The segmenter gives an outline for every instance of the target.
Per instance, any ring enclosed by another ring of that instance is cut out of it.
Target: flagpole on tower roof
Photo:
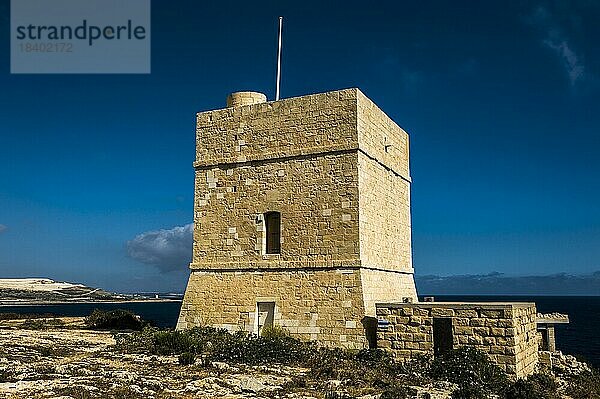
[[[277,70],[276,93],[276,97],[275,99],[277,102],[280,98],[280,91],[281,69],[281,62],[282,40],[282,34],[283,18],[281,15],[279,18],[279,24],[278,43],[277,66]]]

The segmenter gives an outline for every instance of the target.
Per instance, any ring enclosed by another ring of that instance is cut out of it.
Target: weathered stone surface
[[[195,177],[194,236],[192,269],[177,328],[185,328],[200,324],[256,332],[257,301],[275,302],[274,323],[284,327],[297,337],[358,349],[367,345],[363,324],[365,316],[375,317],[375,303],[416,298],[411,253],[410,189],[408,135],[356,88],[265,103],[255,92],[229,98],[230,108],[197,114]],[[264,215],[269,210],[281,213],[281,254],[265,254]]]
[[[494,304],[476,303],[461,303],[425,302],[409,304],[398,303],[386,304],[377,304],[378,319],[389,322],[387,330],[378,332],[378,345],[392,350],[397,357],[407,359],[419,354],[434,354],[433,329],[424,323],[437,317],[452,318],[452,333],[455,347],[466,346],[472,347],[487,353],[492,360],[508,373],[516,377],[523,377],[534,373],[538,360],[538,339],[536,329],[536,310],[534,304],[507,303]],[[422,316],[410,316],[409,328],[422,328],[423,334],[410,333],[404,334],[390,333],[401,327],[395,324],[403,321],[388,315],[395,313],[404,314],[418,314]],[[413,345],[421,341],[428,345]],[[449,315],[458,315],[461,317],[453,317]]]

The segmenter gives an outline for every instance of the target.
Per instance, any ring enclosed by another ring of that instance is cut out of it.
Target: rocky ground
[[[119,354],[110,349],[115,342],[111,333],[83,330],[81,318],[60,318],[64,324],[51,327],[45,330],[21,328],[22,321],[3,321],[0,325],[0,374],[4,382],[0,383],[0,397],[13,398],[101,398],[105,397],[130,398],[251,397],[276,391],[291,380],[290,376],[302,370],[242,370],[222,364],[211,368],[178,365],[177,358],[172,356],[154,356]]]
[[[306,370],[288,367],[262,367],[234,366],[223,363],[216,363],[206,366],[195,365],[181,366],[175,356],[158,356],[123,354],[112,349],[115,341],[110,332],[83,330],[83,318],[59,318],[61,319],[0,320],[0,398],[75,398],[164,398],[324,398],[327,392],[328,398],[345,398],[334,393],[339,381],[322,382],[318,387],[307,386],[302,377]],[[448,390],[431,388],[432,398],[447,398]],[[365,399],[378,397],[375,395],[365,395]]]
[[[304,368],[281,366],[250,366],[215,362],[203,365],[200,359],[191,365],[180,365],[177,357],[123,353],[114,347],[116,342],[111,332],[95,331],[84,328],[84,318],[63,318],[43,318],[0,320],[0,398],[20,399],[53,398],[57,399],[120,398],[134,399],[143,398],[169,399],[174,398],[226,398],[231,399],[252,398],[379,399],[378,391],[368,387],[349,394],[347,382],[335,380],[317,381]],[[573,376],[588,371],[588,367],[571,356],[554,353],[540,352],[541,363],[549,364],[558,375]],[[428,386],[414,387],[419,393],[419,399],[449,399],[456,385],[438,381]],[[557,378],[562,394],[556,396],[562,398],[597,397],[571,393],[572,389],[563,378]]]

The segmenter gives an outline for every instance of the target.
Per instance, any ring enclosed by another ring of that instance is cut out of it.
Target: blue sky
[[[600,270],[600,51],[600,1],[426,2],[385,1],[368,4],[361,2],[227,2],[220,5],[189,1],[167,2],[155,0],[152,5],[152,73],[148,75],[11,75],[9,71],[9,1],[0,0],[0,277],[40,276],[76,281],[117,291],[182,290],[188,277],[185,261],[192,215],[195,111],[222,108],[229,91],[258,90],[274,98],[275,55],[277,16],[285,15],[282,96],[287,97],[357,86],[411,135],[414,265],[418,274],[483,274],[496,271],[513,275],[565,273],[582,274]]]

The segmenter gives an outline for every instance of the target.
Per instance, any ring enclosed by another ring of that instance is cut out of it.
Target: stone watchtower
[[[332,345],[361,349],[371,341],[376,302],[416,301],[411,253],[409,146],[408,135],[357,88],[268,102],[263,94],[251,92],[232,93],[227,100],[227,108],[197,114],[195,175],[194,242],[191,272],[178,323],[178,329],[206,325],[258,333],[266,326],[281,325],[294,336]]]

